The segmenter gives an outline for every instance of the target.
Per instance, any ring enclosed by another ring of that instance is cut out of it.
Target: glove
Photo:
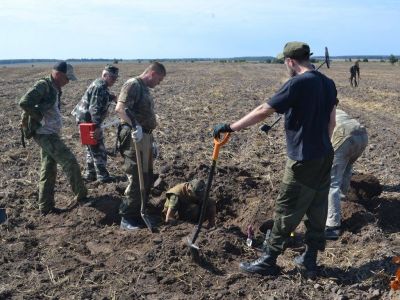
[[[135,143],[137,143],[141,141],[143,137],[142,127],[140,125],[136,125],[136,130],[132,131],[131,135],[132,139]]]
[[[153,159],[155,159],[159,157],[159,150],[157,145],[156,142],[153,142],[152,145],[152,149]]]
[[[216,125],[213,130],[213,134],[214,138],[220,138],[220,134],[222,133],[229,132],[233,132],[229,124],[223,124],[221,123]]]

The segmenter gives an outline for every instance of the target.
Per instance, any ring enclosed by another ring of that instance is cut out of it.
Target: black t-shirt
[[[316,159],[321,158],[334,152],[329,137],[328,126],[330,118],[330,114],[337,101],[337,92],[336,87],[333,81],[319,72],[315,71],[309,71],[292,78],[284,84],[280,90],[268,101],[268,104],[278,112],[285,114],[285,126],[288,158],[298,161]]]

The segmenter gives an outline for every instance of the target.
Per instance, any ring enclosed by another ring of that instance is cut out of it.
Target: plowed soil
[[[319,254],[318,263],[322,267],[315,281],[304,277],[296,270],[292,260],[302,249],[303,225],[299,226],[289,248],[277,261],[282,268],[280,276],[252,276],[239,272],[239,262],[257,258],[267,228],[273,216],[274,202],[278,193],[285,161],[285,141],[282,121],[267,136],[256,126],[233,135],[221,151],[210,195],[217,203],[217,228],[201,231],[198,241],[201,262],[194,262],[184,241],[194,229],[194,224],[181,222],[174,226],[159,223],[158,232],[152,234],[146,229],[130,232],[120,231],[118,210],[127,182],[122,170],[122,157],[109,157],[109,169],[118,179],[114,182],[105,184],[87,183],[93,206],[73,206],[59,215],[40,216],[37,206],[37,189],[40,160],[38,146],[30,139],[22,149],[18,126],[21,112],[17,104],[19,99],[34,82],[48,73],[51,65],[0,67],[0,125],[2,137],[0,163],[0,207],[6,208],[8,221],[0,225],[0,299],[319,299],[395,299],[400,296],[389,289],[396,267],[391,261],[392,257],[400,254],[400,154],[399,149],[400,129],[400,68],[386,63],[370,62],[361,64],[361,80],[359,88],[350,88],[348,80],[350,63],[333,62],[330,69],[320,69],[337,83],[339,106],[366,126],[369,133],[369,146],[355,165],[351,191],[342,204],[343,220],[343,235],[336,241],[329,241],[325,252]],[[165,63],[169,75],[153,91],[159,123],[154,133],[160,148],[160,155],[155,164],[155,172],[160,179],[150,198],[153,213],[160,216],[167,189],[178,183],[197,178],[207,179],[213,147],[211,129],[216,123],[234,121],[270,97],[287,78],[284,65],[241,63],[211,63]],[[79,80],[64,87],[62,109],[64,120],[63,138],[75,154],[84,169],[84,148],[80,144],[78,130],[70,113],[92,80],[100,75],[103,65],[82,64],[74,66]],[[66,209],[72,200],[72,192],[60,168],[56,186],[56,206]],[[147,64],[119,63],[121,78],[112,89],[116,94],[127,79],[141,73]],[[246,227],[253,223],[256,229],[253,248],[246,246]],[[115,127],[106,130],[106,146],[112,149],[115,139]],[[274,116],[265,121],[271,125]]]

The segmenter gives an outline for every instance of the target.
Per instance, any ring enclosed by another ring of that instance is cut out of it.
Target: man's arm
[[[243,117],[239,120],[230,125],[231,129],[234,131],[238,131],[253,125],[263,120],[267,117],[275,112],[275,109],[270,106],[269,104],[265,103],[256,108],[245,116]]]
[[[132,123],[130,119],[127,115],[125,111],[126,106],[124,102],[122,102],[118,101],[115,110],[116,112],[121,119],[132,126]]]
[[[88,109],[93,123],[96,123],[97,127],[100,127],[102,122],[102,116],[101,114],[102,112],[108,104],[108,96],[107,92],[102,89],[97,87],[92,90],[91,96],[89,100],[89,105]]]
[[[43,117],[42,113],[40,110],[40,102],[43,97],[47,94],[48,87],[46,81],[42,80],[41,80],[33,87],[20,99],[19,104],[22,109],[30,116],[35,120],[39,122],[40,122]]]

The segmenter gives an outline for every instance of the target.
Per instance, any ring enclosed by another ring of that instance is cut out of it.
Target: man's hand
[[[140,125],[136,125],[136,130],[132,131],[131,136],[134,142],[137,143],[141,141],[143,137],[142,127]]]
[[[226,123],[224,124],[221,123],[216,125],[213,130],[213,134],[214,138],[220,138],[220,134],[223,133],[229,132],[233,132],[233,131],[230,126],[230,125]]]
[[[102,129],[98,127],[99,128],[96,128],[93,132],[93,138],[97,140],[100,140],[102,137]]]
[[[110,99],[111,101],[116,103],[117,101],[117,96],[115,94],[111,93],[110,94]]]

